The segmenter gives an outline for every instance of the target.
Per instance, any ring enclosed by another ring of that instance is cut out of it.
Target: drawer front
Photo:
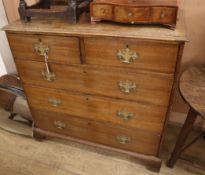
[[[34,108],[38,108],[44,110],[50,110],[54,112],[65,113],[69,115],[85,118],[107,123],[111,123],[120,125],[124,127],[128,127],[144,129],[153,131],[161,133],[163,126],[167,109],[168,108],[151,105],[145,105],[138,103],[132,103],[127,101],[110,99],[111,98],[105,98],[87,95],[82,95],[64,91],[37,87],[24,85],[30,106]]]
[[[135,101],[167,107],[169,102],[170,94],[173,82],[173,77],[166,75],[159,74],[153,73],[139,73],[141,72],[132,73],[118,69],[112,69],[100,68],[94,69],[87,66],[82,67],[80,66],[66,66],[55,64],[50,64],[50,68],[55,75],[55,80],[52,82],[46,80],[42,73],[45,68],[44,63],[38,62],[20,60],[16,60],[16,64],[20,75],[24,84],[29,84],[46,87],[57,88],[67,90],[76,91],[89,94],[106,96],[116,98],[118,98]]]
[[[177,59],[178,45],[176,44],[165,43],[148,41],[140,40],[128,39],[114,38],[116,39],[110,38],[85,38],[84,44],[85,42],[86,62],[87,64],[98,65],[114,66],[118,67],[131,68],[147,70],[158,72],[173,73],[175,69],[176,59]]]
[[[37,49],[44,49],[48,48],[48,60],[49,62],[53,62],[65,64],[79,64],[80,62],[80,58],[79,41],[77,38],[71,37],[65,37],[34,35],[12,34],[8,34],[8,37],[10,45],[13,55],[16,59],[23,59],[40,61],[44,61],[44,56],[40,56],[37,52]]]
[[[174,24],[176,23],[177,13],[177,8],[171,8],[157,7],[153,7],[152,10],[152,20],[160,23],[167,24]]]
[[[133,129],[132,130],[106,124],[106,125],[97,122],[76,118],[71,117],[65,114],[55,113],[51,111],[40,111],[32,108],[32,110],[34,117],[35,123],[35,127],[48,131],[73,137],[101,144],[131,151],[149,155],[157,155],[158,146],[160,141],[160,135],[154,133],[141,130]]]
[[[112,9],[112,5],[93,5],[92,8],[92,15],[94,18],[105,19],[109,20],[112,19],[112,12],[113,14]]]
[[[115,6],[114,9],[114,21],[123,22],[127,23],[128,22],[132,23],[139,22],[145,22],[149,21],[150,17],[150,8],[134,8],[118,6]]]

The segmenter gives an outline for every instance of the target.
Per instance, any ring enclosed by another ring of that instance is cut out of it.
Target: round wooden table
[[[174,150],[168,163],[168,167],[172,168],[176,162],[180,155],[186,148],[192,144],[201,136],[205,134],[204,131],[187,146],[185,146],[185,143],[193,127],[195,121],[198,115],[205,119],[205,64],[204,66],[192,67],[186,70],[181,77],[179,86],[180,92],[183,98],[190,107],[186,120],[178,137]]]

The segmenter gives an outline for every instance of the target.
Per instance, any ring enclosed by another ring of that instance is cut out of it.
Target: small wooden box
[[[90,9],[91,7],[91,22],[94,23],[103,20],[118,22],[122,23],[139,24],[159,24],[167,26],[171,28],[175,28],[176,25],[178,9],[177,0],[122,0],[94,0],[91,4]]]
[[[89,4],[91,0],[39,0],[35,3],[30,6],[27,4],[26,0],[20,0],[19,3],[19,9],[18,7],[20,17],[22,21],[28,22],[30,21],[32,17],[42,17],[46,18],[51,17],[59,17],[67,20],[68,22],[73,23],[77,23],[78,20],[80,16],[83,12],[88,12],[89,10]]]

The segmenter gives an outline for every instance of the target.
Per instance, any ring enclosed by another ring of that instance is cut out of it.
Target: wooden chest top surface
[[[177,25],[175,30],[171,30],[163,27],[158,26],[132,25],[125,25],[107,22],[104,22],[96,24],[90,24],[90,19],[89,15],[83,14],[80,19],[78,23],[74,25],[73,24],[69,24],[64,20],[43,18],[45,19],[36,19],[34,18],[31,22],[27,23],[18,20],[15,22],[6,26],[2,29],[9,32],[18,33],[28,33],[49,34],[69,36],[92,36],[123,37],[130,38],[149,39],[169,41],[187,41],[184,25],[183,18],[181,14],[179,15]]]

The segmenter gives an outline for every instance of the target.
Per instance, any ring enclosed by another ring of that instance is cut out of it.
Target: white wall
[[[0,55],[0,76],[1,76],[7,73],[5,65],[3,62],[3,60],[1,54]]]
[[[0,30],[0,75],[7,73],[15,73],[16,71],[15,65],[13,59],[9,46],[8,41],[6,37],[5,32]],[[8,24],[7,18],[5,12],[2,0],[0,0],[0,29],[4,26]]]

